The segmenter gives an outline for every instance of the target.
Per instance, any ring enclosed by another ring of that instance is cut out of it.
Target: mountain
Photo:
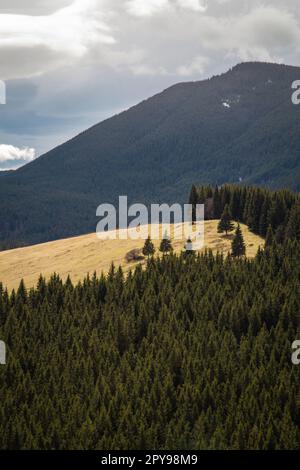
[[[15,172],[3,174],[0,179],[0,241],[3,247],[30,244],[87,233],[96,230],[96,207],[103,202],[117,203],[119,195],[128,195],[129,202],[186,202],[191,184],[235,182],[241,181],[275,188],[286,186],[298,191],[300,187],[300,108],[291,103],[292,82],[300,78],[300,68],[276,64],[258,63],[244,63],[237,66],[222,75],[203,81],[178,84],[128,110],[89,129],[68,142],[56,148]]]

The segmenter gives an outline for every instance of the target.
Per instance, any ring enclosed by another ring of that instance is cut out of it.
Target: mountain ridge
[[[180,82],[120,113],[93,126],[13,173],[2,175],[0,189],[0,242],[14,246],[37,243],[92,232],[96,225],[96,207],[104,202],[116,204],[120,194],[128,194],[129,203],[142,202],[146,204],[157,202],[186,202],[191,184],[220,184],[240,181],[275,188],[286,186],[296,190],[300,190],[300,161],[299,157],[300,141],[300,108],[291,103],[292,82],[300,78],[300,68],[281,64],[249,62],[236,65],[227,72],[202,81]]]

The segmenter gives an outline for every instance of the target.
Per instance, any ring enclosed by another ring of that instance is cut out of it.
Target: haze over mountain
[[[126,111],[95,126],[16,171],[0,175],[0,238],[3,247],[35,243],[91,232],[97,227],[96,209],[99,204],[106,202],[117,204],[119,195],[128,195],[129,202],[186,202],[191,184],[196,183],[221,184],[227,182],[243,182],[277,188],[285,186],[295,190],[300,189],[300,108],[291,103],[292,82],[300,78],[300,68],[274,64],[258,63],[245,63],[237,66],[225,74],[204,81],[178,84]]]

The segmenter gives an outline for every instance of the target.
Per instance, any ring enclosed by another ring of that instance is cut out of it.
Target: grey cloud
[[[72,0],[26,0],[26,2],[23,0],[1,0],[0,9],[0,14],[3,13],[7,14],[8,13],[22,14],[31,15],[41,15],[53,13],[55,11],[59,8],[70,5],[72,2]]]
[[[221,72],[243,60],[268,60],[299,64],[300,40],[300,10],[298,0],[218,0],[200,1],[199,5],[208,7],[197,9],[197,2],[185,0],[169,0],[153,3],[161,7],[159,13],[137,17],[129,12],[125,0],[95,0],[94,8],[86,10],[87,0],[79,0],[87,13],[87,25],[92,33],[91,41],[85,42],[74,33],[75,50],[68,49],[69,44],[52,43],[56,37],[49,35],[41,41],[24,47],[17,42],[18,36],[12,31],[11,43],[7,44],[0,33],[0,77],[32,77],[26,80],[8,81],[8,105],[0,108],[0,143],[12,144],[20,148],[24,146],[37,148],[37,154],[61,142],[87,127],[179,81],[186,80],[198,80]],[[53,0],[33,1],[1,0],[0,17],[3,12],[33,15],[49,15],[66,6],[74,5],[74,1]],[[112,39],[111,43],[101,40],[102,35]]]
[[[72,4],[66,6],[48,15],[39,16],[12,14],[0,14],[0,60],[2,65],[0,71],[2,79],[18,78],[44,73],[65,63],[76,63],[87,54],[94,44],[101,45],[113,44],[115,40],[111,33],[110,27],[104,21],[102,9],[102,0],[73,0]]]

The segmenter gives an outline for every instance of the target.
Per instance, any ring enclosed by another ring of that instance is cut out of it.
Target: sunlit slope
[[[121,265],[125,272],[134,267],[138,263],[128,263],[125,258],[128,252],[136,248],[143,248],[144,240],[99,240],[94,233],[86,235],[8,251],[0,252],[0,280],[8,289],[17,288],[21,280],[24,279],[27,287],[34,287],[41,273],[47,278],[56,271],[65,280],[69,274],[74,282],[83,279],[87,273],[93,274],[95,271],[99,273],[108,271],[113,261],[117,267]],[[205,248],[210,248],[215,252],[229,253],[232,236],[226,237],[217,233],[217,227],[218,221],[205,221]],[[264,241],[258,236],[250,232],[246,226],[242,226],[244,236],[247,249],[247,257],[254,257],[259,247]],[[184,249],[185,241],[172,240],[174,249],[177,253]],[[155,240],[154,245],[158,248],[160,242]],[[180,225],[176,225],[176,230],[180,229]]]

